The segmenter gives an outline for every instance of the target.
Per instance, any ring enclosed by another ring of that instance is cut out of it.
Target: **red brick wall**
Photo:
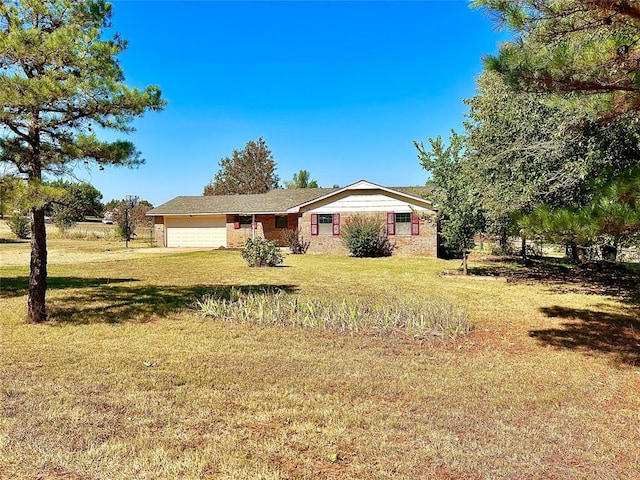
[[[405,256],[437,256],[438,241],[435,217],[420,213],[420,236],[406,236],[400,235],[390,236],[391,241],[397,245],[394,255]],[[348,255],[348,251],[341,238],[330,235],[324,235],[312,236],[310,231],[311,219],[311,214],[307,212],[300,217],[296,214],[288,214],[288,225],[291,230],[298,228],[303,239],[311,242],[308,253]],[[251,228],[247,226],[239,229],[234,229],[234,215],[226,215],[227,248],[243,248],[247,238],[251,238]],[[280,245],[284,246],[281,239],[282,229],[275,229],[275,215],[256,215],[257,228],[256,236],[278,241]],[[154,217],[154,238],[158,246],[165,247],[164,217]],[[340,220],[342,229],[348,221],[350,214],[343,213]],[[386,211],[375,214],[381,224],[385,222]]]
[[[301,235],[305,241],[310,241],[310,245],[307,253],[329,254],[344,255],[348,255],[348,249],[345,247],[341,237],[330,235],[323,235],[311,236],[311,213],[304,213],[299,219],[299,230]],[[341,226],[344,226],[344,223],[348,216],[342,213],[341,218]]]
[[[281,236],[284,229],[275,228],[275,215],[255,215],[256,227],[255,236],[267,239],[271,241],[275,240],[282,246],[284,246]],[[243,226],[239,229],[234,229],[234,215],[226,215],[227,243],[227,248],[243,248],[247,238],[252,238],[252,232],[250,226]],[[288,217],[288,225],[291,230],[297,228],[297,214],[290,214]]]
[[[276,215],[257,215],[256,219],[260,227],[262,228],[261,233],[264,238],[271,241],[277,241],[279,245],[284,246],[284,243],[281,238],[282,234],[286,229],[280,228],[276,228],[275,224],[276,222]],[[287,225],[289,221],[287,217]]]
[[[251,238],[251,230],[249,226],[243,226],[239,229],[235,229],[234,223],[235,215],[226,215],[227,248],[240,248],[244,247],[245,242],[246,238]]]
[[[438,246],[437,225],[434,216],[425,213],[419,213],[420,219],[420,234],[416,236],[406,235],[391,235],[390,240],[398,246],[394,251],[394,255],[403,256],[423,256],[436,257]],[[326,253],[340,255],[348,255],[348,249],[344,244],[341,236],[325,235],[311,236],[311,213],[305,212],[300,219],[300,231],[304,239],[311,242],[308,253]],[[386,223],[386,211],[369,214],[375,216],[382,225]],[[350,214],[342,213],[340,217],[341,229],[348,223],[349,217],[356,214]]]
[[[166,247],[165,241],[164,230],[164,217],[158,216],[154,216],[153,234],[154,236],[155,244],[160,247]]]

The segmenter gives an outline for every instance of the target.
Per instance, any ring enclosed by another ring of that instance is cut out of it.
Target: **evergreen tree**
[[[605,258],[616,259],[618,246],[632,242],[640,231],[640,170],[636,167],[626,171],[598,190],[590,203],[582,207],[572,207],[552,208],[544,204],[537,205],[530,214],[520,217],[518,221],[523,236],[555,243],[562,243],[570,247],[572,261],[577,264],[583,263],[587,258],[585,251],[591,246]]]
[[[487,67],[503,74],[508,83],[520,90],[547,92],[551,91],[568,94],[583,107],[588,101],[598,117],[610,119],[630,112],[640,111],[640,3],[636,0],[475,0],[473,6],[485,8],[505,27],[510,29],[515,36],[514,40],[501,45],[499,55],[486,57]]]
[[[157,86],[141,90],[127,87],[117,57],[126,47],[126,41],[116,35],[109,37],[106,29],[111,27],[112,5],[103,0],[7,0],[0,3],[0,102],[3,107],[0,118],[3,133],[0,137],[0,162],[10,164],[18,172],[26,176],[31,199],[31,255],[28,303],[28,319],[36,323],[46,319],[47,258],[45,220],[45,207],[48,200],[41,195],[43,174],[66,174],[81,162],[111,165],[137,166],[143,161],[132,143],[127,141],[103,142],[92,131],[93,126],[131,133],[130,121],[148,110],[161,110],[165,103]]]

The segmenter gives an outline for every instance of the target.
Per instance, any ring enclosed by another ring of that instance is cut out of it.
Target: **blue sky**
[[[481,55],[496,52],[501,36],[480,11],[470,9],[467,1],[326,1],[253,2],[114,0],[114,29],[130,42],[127,50],[120,57],[127,84],[132,86],[159,85],[169,103],[162,113],[149,113],[135,122],[136,132],[129,136],[147,161],[135,171],[121,168],[81,170],[77,174],[101,190],[106,201],[133,193],[158,205],[178,195],[199,195],[218,169],[219,160],[262,135],[273,153],[281,180],[289,180],[295,172],[306,168],[321,186],[346,185],[363,178],[387,186],[423,185],[427,177],[419,164],[412,141],[448,134],[452,128],[460,129],[466,109],[461,100],[474,95],[474,80],[482,71]]]

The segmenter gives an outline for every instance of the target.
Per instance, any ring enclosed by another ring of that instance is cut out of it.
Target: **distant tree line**
[[[154,207],[150,202],[143,200],[139,201],[136,205],[129,208],[128,215],[125,216],[125,200],[111,200],[104,205],[101,201],[103,197],[102,193],[89,183],[83,182],[71,182],[61,179],[43,182],[39,190],[46,215],[63,232],[73,227],[76,223],[85,221],[89,218],[96,220],[105,216],[117,226],[121,236],[125,235],[125,217],[128,218],[129,232],[134,232],[138,226],[151,226],[152,220],[144,214]],[[2,202],[3,214],[12,218],[11,223],[16,225],[14,233],[21,238],[28,238],[29,234],[28,222],[29,214],[28,204],[34,200],[27,197],[29,189],[25,187],[24,182],[13,176],[2,176],[0,182],[2,189]]]

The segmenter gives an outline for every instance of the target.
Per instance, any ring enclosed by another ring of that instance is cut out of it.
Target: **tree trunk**
[[[528,265],[527,248],[527,241],[526,236],[522,235],[521,240],[521,252],[523,263],[524,265]]]
[[[586,252],[583,246],[578,245],[576,238],[572,238],[570,243],[571,249],[571,253],[572,263],[576,265],[581,265],[586,263],[587,259]]]
[[[576,265],[579,263],[578,254],[578,248],[577,243],[575,238],[571,238],[570,242],[571,258],[572,263]]]
[[[509,254],[511,253],[509,247],[509,239],[508,234],[506,230],[503,230],[500,235],[499,243],[500,249],[501,254]]]
[[[612,245],[606,244],[601,247],[602,259],[604,261],[608,261],[615,262],[617,259],[617,239],[614,239],[614,244]]]
[[[463,275],[467,275],[468,273],[468,262],[467,264],[468,252],[465,250],[463,250],[462,255],[463,255],[462,259]]]
[[[28,320],[31,322],[41,322],[46,321],[47,317],[45,296],[46,298],[47,280],[47,259],[46,238],[45,215],[44,207],[35,207],[31,209],[32,218],[31,227],[31,253],[28,304]]]
[[[36,205],[31,208],[31,250],[29,284],[27,316],[29,321],[35,323],[47,321],[46,302],[47,274],[47,258],[45,213],[44,206]],[[42,165],[40,157],[39,131],[34,128],[30,130],[31,137],[36,140],[30,145],[32,147],[28,182],[38,185],[42,178]]]

